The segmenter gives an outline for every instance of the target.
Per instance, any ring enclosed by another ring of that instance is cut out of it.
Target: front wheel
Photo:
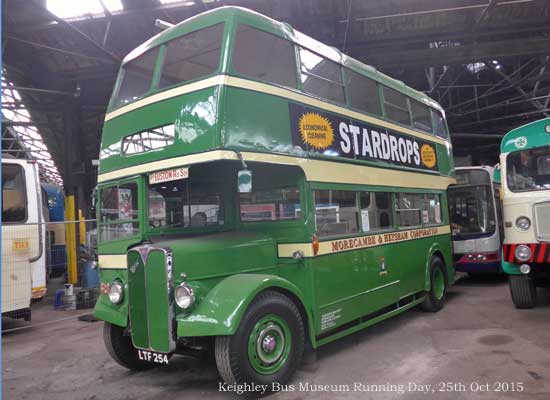
[[[532,278],[527,276],[511,275],[509,278],[509,284],[512,300],[516,308],[521,309],[527,309],[535,307],[537,298],[536,288]]]
[[[447,277],[445,269],[445,265],[440,257],[434,256],[430,262],[430,290],[426,293],[426,298],[422,304],[421,302],[421,307],[424,311],[435,312],[441,310],[444,304],[447,291]]]
[[[137,349],[133,346],[131,338],[129,335],[125,334],[125,328],[119,327],[115,325],[105,322],[103,335],[106,348],[111,357],[120,365],[131,370],[138,371],[150,369],[154,367],[154,364],[139,359],[139,358]]]
[[[249,307],[244,316],[237,331],[234,335],[216,337],[215,350],[215,356],[218,369],[223,380],[229,384],[251,383],[270,386],[275,382],[282,384],[287,382],[301,363],[303,354],[305,337],[304,326],[299,310],[289,298],[280,293],[273,291],[266,291],[258,296]]]

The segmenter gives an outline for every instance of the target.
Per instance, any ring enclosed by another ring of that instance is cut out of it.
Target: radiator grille
[[[534,206],[536,222],[536,231],[538,239],[542,241],[550,241],[550,202],[545,202],[543,203],[539,203]]]

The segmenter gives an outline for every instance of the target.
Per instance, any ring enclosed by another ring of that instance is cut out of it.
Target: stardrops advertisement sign
[[[307,151],[328,155],[368,161],[384,161],[392,164],[425,170],[438,171],[436,151],[435,147],[432,143],[412,136],[399,133],[385,128],[329,113],[294,104],[289,104],[293,145],[298,146]]]

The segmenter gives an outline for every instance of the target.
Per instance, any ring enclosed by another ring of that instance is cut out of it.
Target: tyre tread
[[[535,307],[537,297],[536,288],[533,281],[530,277],[524,276],[509,276],[509,283],[512,300],[516,308],[521,309],[529,309]]]

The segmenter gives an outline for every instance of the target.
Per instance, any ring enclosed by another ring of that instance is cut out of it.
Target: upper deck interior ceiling
[[[123,11],[62,21],[46,9],[46,0],[4,0],[2,4],[3,62],[7,78],[20,87],[46,90],[21,90],[21,94],[62,175],[79,173],[92,176],[86,183],[88,190],[95,184],[90,160],[98,158],[101,127],[120,61],[133,49],[160,31],[154,25],[156,18],[175,23],[207,10],[224,5],[242,6],[290,24],[296,29],[322,42],[335,47],[418,90],[423,91],[440,103],[446,111],[456,154],[474,153],[474,161],[497,162],[499,139],[506,131],[550,113],[550,0],[378,0],[374,1],[348,0],[196,0],[161,4],[160,0],[122,0]],[[69,145],[76,152],[68,166],[64,147]],[[76,133],[72,142],[65,144],[64,137],[71,131]]]

